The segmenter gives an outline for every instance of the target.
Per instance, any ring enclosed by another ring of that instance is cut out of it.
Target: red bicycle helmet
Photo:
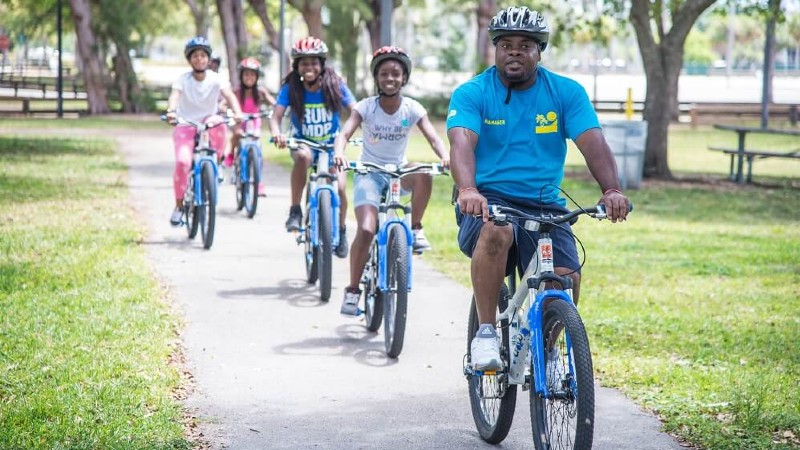
[[[259,77],[263,75],[263,72],[261,64],[256,58],[252,57],[248,57],[241,60],[237,67],[240,74],[246,69],[252,70],[257,73]]]
[[[291,50],[291,58],[294,60],[304,57],[311,56],[315,56],[324,60],[327,58],[328,48],[323,40],[310,36],[299,40],[294,44]]]
[[[373,53],[373,58],[371,62],[370,67],[373,76],[377,76],[377,70],[381,62],[389,59],[393,59],[399,62],[403,66],[406,76],[406,81],[410,78],[410,74],[412,66],[411,60],[407,53],[402,48],[394,46],[385,46],[380,48]]]

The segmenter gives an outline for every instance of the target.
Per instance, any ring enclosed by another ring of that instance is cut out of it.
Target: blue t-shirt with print
[[[458,87],[451,98],[447,120],[447,130],[460,126],[475,132],[479,137],[475,148],[476,182],[478,189],[491,191],[515,198],[526,198],[537,202],[566,204],[556,187],[562,182],[567,148],[566,138],[574,140],[588,129],[599,128],[599,121],[583,87],[573,80],[539,67],[536,81],[532,87],[521,91],[513,90],[509,104],[505,104],[508,90],[499,79],[496,68],[493,66]]]
[[[304,101],[305,111],[302,125],[296,115],[291,113],[291,122],[295,131],[293,136],[323,143],[332,143],[338,133],[340,125],[339,111],[329,111],[325,105],[323,94],[321,89],[314,92],[304,89]],[[284,107],[290,107],[289,85],[285,84],[280,88],[276,104]],[[346,108],[355,103],[355,98],[344,83],[341,84],[342,103]]]

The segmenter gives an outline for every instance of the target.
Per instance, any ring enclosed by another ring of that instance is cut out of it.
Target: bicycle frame
[[[202,163],[206,161],[210,162],[212,166],[214,174],[214,179],[218,181],[218,166],[216,160],[216,150],[210,147],[209,129],[212,127],[207,124],[198,124],[184,120],[182,123],[193,125],[197,131],[195,138],[195,144],[192,167],[191,169],[194,180],[194,197],[193,201],[194,205],[198,206],[202,205],[201,194],[201,175]],[[215,205],[218,200],[215,197]]]
[[[529,386],[529,379],[525,370],[532,366],[533,375],[545,373],[546,361],[545,349],[541,345],[544,341],[542,333],[542,325],[545,300],[549,298],[560,298],[576,309],[572,296],[572,280],[568,277],[562,277],[554,272],[552,241],[550,237],[550,230],[554,225],[550,223],[525,220],[523,225],[526,230],[540,232],[536,250],[521,278],[524,282],[517,287],[507,308],[497,315],[497,322],[509,320],[509,338],[508,347],[511,353],[509,356],[508,383]],[[551,398],[552,394],[547,387],[544,377],[532,376],[534,391],[546,398]],[[573,376],[570,388],[574,392],[578,388],[574,380],[575,370],[571,356],[572,346],[568,335],[566,335],[569,369],[569,373]],[[505,215],[493,206],[491,214],[506,223]],[[564,289],[546,289],[549,282],[559,282]],[[595,218],[605,218],[605,213],[600,205]],[[531,342],[535,343],[531,348]]]
[[[385,293],[388,289],[387,283],[388,277],[387,271],[388,263],[388,249],[387,249],[389,230],[392,225],[399,224],[403,229],[406,235],[407,249],[407,288],[410,293],[412,286],[412,260],[413,234],[411,230],[411,209],[400,203],[401,181],[400,177],[391,177],[387,194],[387,200],[381,203],[379,207],[378,218],[379,229],[376,237],[378,244],[378,288]],[[395,211],[399,209],[403,211],[403,218],[398,217]]]
[[[270,117],[271,111],[267,113],[246,114],[243,124],[244,133],[239,142],[239,150],[240,180],[242,183],[247,182],[248,166],[248,155],[251,150],[256,150],[256,159],[259,169],[262,164],[262,149],[260,143],[260,130],[256,128],[254,119],[258,117]]]
[[[309,146],[316,155],[316,162],[312,163],[311,169],[312,171],[309,177],[309,198],[307,199],[309,204],[309,225],[311,228],[311,243],[314,248],[319,247],[319,241],[318,206],[320,193],[325,190],[330,191],[331,205],[331,219],[332,245],[335,249],[339,242],[339,214],[340,200],[338,194],[338,177],[327,170],[331,167],[333,147],[318,148]],[[317,180],[321,179],[329,181],[325,184],[319,184]],[[306,230],[301,229],[301,232]]]

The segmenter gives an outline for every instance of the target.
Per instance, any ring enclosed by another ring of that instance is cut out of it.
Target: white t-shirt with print
[[[197,81],[193,76],[191,71],[183,74],[173,83],[172,88],[181,91],[176,113],[180,117],[194,121],[199,122],[209,116],[217,113],[218,101],[222,90],[230,87],[230,83],[219,74],[210,70],[206,70],[205,77],[202,81]]]
[[[407,97],[402,97],[401,106],[394,114],[387,114],[379,105],[379,96],[372,96],[359,101],[354,108],[362,117],[362,126],[364,141],[360,160],[382,165],[387,164],[407,164],[406,154],[409,132],[427,113],[423,106],[415,100]]]

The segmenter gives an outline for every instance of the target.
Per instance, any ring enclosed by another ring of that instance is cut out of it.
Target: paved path
[[[260,200],[256,217],[251,220],[233,207],[234,193],[231,184],[222,186],[214,248],[205,252],[198,241],[187,240],[184,230],[170,227],[167,221],[173,205],[171,182],[173,155],[169,129],[161,133],[140,133],[117,136],[130,168],[129,180],[134,206],[149,233],[143,244],[157,273],[167,283],[185,321],[183,337],[196,388],[186,403],[201,420],[203,432],[214,448],[247,449],[432,449],[493,448],[480,441],[471,418],[465,379],[461,374],[470,291],[430,268],[421,258],[414,258],[414,290],[411,294],[405,348],[397,361],[384,357],[382,335],[367,332],[360,320],[340,317],[338,311],[347,269],[345,260],[335,260],[334,289],[330,304],[319,303],[315,287],[305,284],[301,250],[282,228],[288,206],[288,178],[285,172],[271,165],[266,172],[268,198]],[[614,390],[599,389],[595,449],[681,449],[674,439],[658,431],[661,424]],[[526,393],[520,393],[515,424],[500,449],[528,449],[532,447]]]

